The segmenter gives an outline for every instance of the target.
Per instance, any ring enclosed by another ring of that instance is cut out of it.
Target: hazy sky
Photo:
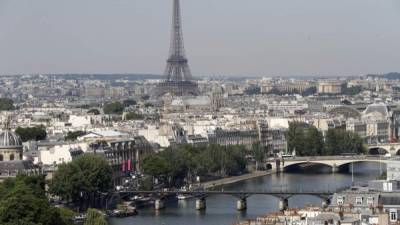
[[[400,0],[181,0],[186,51],[194,75],[343,75],[355,75],[369,73],[382,73],[400,70]],[[172,0],[0,0],[0,74],[33,73],[141,73],[161,74],[164,70],[169,48],[170,28]]]

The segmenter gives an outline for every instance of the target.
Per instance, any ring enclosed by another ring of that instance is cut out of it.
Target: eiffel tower
[[[192,81],[192,77],[188,63],[188,60],[185,55],[182,27],[180,4],[180,0],[173,0],[173,17],[172,21],[171,42],[169,56],[164,74],[166,78],[163,82],[158,85],[155,91],[156,96],[161,96],[169,93],[174,96],[199,95],[199,90],[196,82]]]

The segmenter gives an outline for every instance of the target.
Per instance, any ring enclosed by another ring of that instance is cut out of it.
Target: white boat
[[[178,194],[177,197],[178,200],[185,200],[193,197],[193,196],[186,194]]]

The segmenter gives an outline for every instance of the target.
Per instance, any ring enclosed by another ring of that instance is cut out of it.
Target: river
[[[152,209],[141,209],[138,216],[129,218],[111,220],[111,225],[231,225],[242,220],[259,216],[269,212],[278,210],[278,199],[272,196],[262,196],[258,195],[249,197],[247,201],[248,207],[247,212],[238,212],[236,209],[236,203],[237,199],[231,196],[219,195],[221,196],[210,196],[206,198],[207,208],[204,212],[199,212],[195,210],[195,200],[193,199],[168,203],[166,208],[158,212]],[[248,180],[225,186],[223,190],[235,190],[240,191],[245,190],[259,191],[271,189],[301,190],[318,191],[325,191],[343,187],[347,187],[351,185],[353,178],[356,183],[363,183],[378,177],[380,172],[380,165],[377,163],[358,163],[354,165],[354,173],[341,173],[331,174],[329,168],[312,169],[307,171],[292,173],[274,174]],[[312,204],[321,206],[322,200],[314,196],[295,196],[289,199],[289,207],[301,207]]]

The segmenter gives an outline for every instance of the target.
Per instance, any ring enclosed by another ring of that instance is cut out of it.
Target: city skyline
[[[265,1],[257,0],[250,4],[245,4],[241,1],[232,1],[222,0],[217,2],[209,0],[200,1],[184,0],[182,4],[186,46],[194,76],[211,75],[253,76],[272,75],[312,75],[319,76],[324,75],[341,76],[400,71],[400,45],[396,44],[400,37],[400,30],[394,29],[400,25],[400,2],[393,0],[381,1],[365,0],[325,2],[312,1],[291,3],[287,1]],[[168,49],[170,22],[170,1],[153,0],[144,2],[140,1],[84,1],[55,2],[44,0],[34,2],[5,0],[0,3],[0,74],[47,73],[128,73],[163,74]]]

